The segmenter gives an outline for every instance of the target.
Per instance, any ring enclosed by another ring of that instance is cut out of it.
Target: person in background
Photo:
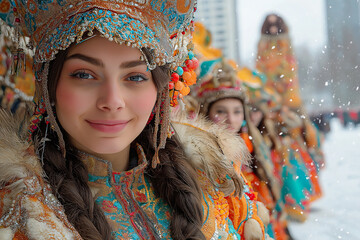
[[[242,137],[246,144],[252,156],[249,166],[242,165],[241,171],[247,181],[249,181],[252,187],[257,194],[258,201],[264,204],[268,210],[272,213],[270,217],[270,223],[267,228],[267,231],[271,237],[276,236],[272,231],[277,222],[274,212],[276,204],[280,196],[280,186],[273,173],[273,166],[271,160],[270,153],[260,133],[250,120],[247,103],[245,99],[245,93],[240,79],[236,76],[236,72],[232,65],[223,60],[214,67],[210,73],[200,80],[200,83],[196,90],[196,95],[198,99],[200,108],[200,114],[202,114],[215,123],[226,126],[229,131]]]

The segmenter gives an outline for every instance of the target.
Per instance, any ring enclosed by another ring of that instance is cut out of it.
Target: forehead
[[[85,54],[90,56],[99,58],[107,56],[111,56],[113,57],[117,56],[122,58],[126,57],[126,58],[135,60],[139,60],[140,56],[142,55],[139,49],[128,46],[124,44],[119,44],[109,40],[103,37],[95,36],[84,41],[78,44],[72,46],[69,50],[68,55],[79,53]]]
[[[212,106],[218,108],[242,108],[243,105],[240,99],[234,98],[224,98],[226,99],[222,99],[215,102]]]

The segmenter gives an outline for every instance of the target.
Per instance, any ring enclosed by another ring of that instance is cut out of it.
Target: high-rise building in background
[[[238,0],[197,0],[197,11],[195,14],[195,20],[201,22],[211,31],[212,35],[213,46],[217,48],[222,49],[225,56],[238,62],[240,62],[239,51],[239,41],[236,10],[237,9],[236,5]]]
[[[334,96],[335,104],[339,104],[339,106],[347,105],[351,106],[360,105],[355,103],[360,101],[359,95],[360,69],[360,21],[359,12],[360,14],[359,0],[326,0],[327,15],[328,45],[329,68],[332,78],[332,84],[334,92]]]

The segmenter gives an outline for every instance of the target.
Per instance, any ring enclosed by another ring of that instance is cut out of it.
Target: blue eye
[[[148,80],[148,78],[147,78],[142,75],[138,74],[139,75],[134,75],[127,78],[127,80],[134,82],[138,82],[138,83]]]
[[[83,71],[79,72],[76,72],[71,74],[71,76],[76,78],[83,79],[95,79],[93,78],[95,77],[90,74]]]

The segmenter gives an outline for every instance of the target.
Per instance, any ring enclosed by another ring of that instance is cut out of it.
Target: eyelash
[[[86,70],[81,70],[70,74],[70,76],[75,78],[82,79],[95,79],[95,78],[92,74],[85,71]],[[127,81],[133,82],[138,84],[140,83],[148,80],[148,78],[142,74],[134,74],[136,75],[132,75],[126,78]],[[85,74],[89,76],[91,77],[89,78],[80,77],[80,74]],[[141,78],[141,80],[134,80],[134,78]],[[132,78],[133,80],[130,79]]]
[[[226,112],[221,110],[217,110],[217,114],[225,114]],[[244,113],[241,111],[237,111],[234,113],[239,114]]]
[[[134,74],[136,75],[132,75],[126,78],[128,81],[133,82],[137,84],[139,84],[139,83],[147,81],[148,79],[147,77],[141,74]],[[130,80],[130,78],[139,78],[139,77],[143,79],[139,80]]]
[[[88,73],[84,70],[79,70],[81,71],[77,71],[75,72],[70,74],[70,76],[75,78],[82,79],[95,79],[94,75],[93,77],[92,74]],[[91,76],[91,78],[84,78],[80,77],[80,74],[85,74],[89,76]]]

